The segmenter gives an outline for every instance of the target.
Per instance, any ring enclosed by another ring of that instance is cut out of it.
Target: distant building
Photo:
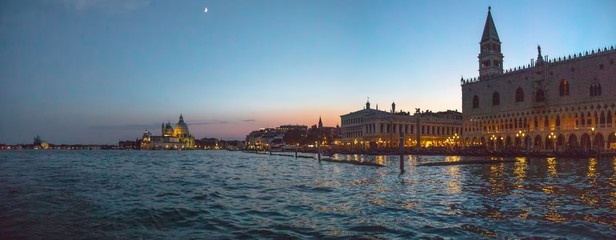
[[[314,145],[321,137],[323,141],[323,144],[327,144],[335,139],[335,135],[331,134],[337,134],[339,127],[323,127],[320,120],[318,125],[314,125],[310,128],[304,125],[284,125],[274,128],[264,128],[252,132],[246,136],[245,145],[247,149],[254,149],[261,150],[271,148],[293,148],[293,146],[304,145]]]
[[[246,144],[249,149],[253,149],[260,150],[264,149],[281,147],[285,145],[283,140],[286,132],[293,129],[287,128],[263,128],[257,131],[253,131],[246,136]],[[300,129],[305,129],[305,126],[301,126]]]
[[[464,121],[464,143],[469,146],[474,145],[484,146],[490,150],[527,149],[537,151],[555,151],[576,150],[580,151],[612,149],[616,149],[616,51],[613,47],[594,50],[551,59],[541,54],[541,48],[537,46],[538,54],[536,60],[532,59],[530,64],[503,71],[503,55],[501,51],[501,43],[489,8],[480,44],[479,63],[479,77],[470,79],[461,79],[462,100]]]
[[[124,141],[119,141],[118,144],[119,149],[123,149],[127,150],[132,149],[139,149],[141,145],[141,140],[137,139],[136,141],[132,141],[128,140]]]
[[[49,143],[47,141],[41,140],[40,136],[36,135],[38,136],[34,138],[33,143],[33,148],[36,149],[48,149],[49,147]]]
[[[150,132],[147,131],[143,134],[140,147],[145,150],[150,149],[180,150],[187,149],[192,149],[195,145],[195,139],[190,135],[188,127],[184,120],[182,115],[180,115],[178,123],[177,123],[174,129],[169,122],[167,124],[163,123],[161,127],[161,136],[152,136]]]
[[[307,126],[303,125],[281,125],[280,127],[276,128],[277,130],[284,131],[296,130],[299,131],[307,131]]]
[[[404,133],[404,146],[409,147],[417,146],[419,140],[419,146],[423,147],[438,146],[451,146],[457,143],[458,139],[462,134],[462,114],[456,111],[434,112],[429,111],[421,112],[417,112],[412,115],[408,112],[395,112],[395,103],[392,103],[392,108],[389,112],[371,108],[368,100],[364,109],[346,114],[341,116],[341,137],[339,145],[366,148],[397,147],[400,142],[400,132]]]
[[[219,139],[213,138],[203,138],[199,140],[195,140],[195,147],[199,149],[215,150],[222,149],[221,143]]]
[[[311,145],[314,143],[319,142],[319,146],[325,146],[338,143],[340,132],[340,128],[339,124],[334,127],[327,127],[323,125],[321,117],[320,116],[317,125],[313,125],[308,131],[307,138],[307,143]]]

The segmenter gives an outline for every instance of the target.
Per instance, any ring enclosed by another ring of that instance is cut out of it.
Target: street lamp
[[[518,138],[518,142],[520,146],[521,146],[523,143],[525,147],[529,147],[527,145],[528,143],[526,141],[525,132],[521,130],[519,130],[517,134],[516,132],[516,138]],[[523,140],[524,142],[521,141]]]
[[[496,142],[495,144],[496,136],[494,135],[493,134],[490,138],[491,141],[493,145],[493,151],[497,150],[496,149]]]
[[[453,141],[454,146],[458,147],[457,146],[457,144],[459,137],[457,133],[454,133],[453,139],[454,143]]]
[[[590,143],[590,151],[594,150],[593,149],[593,143],[595,132],[595,128],[593,127],[591,127],[590,132],[591,136]]]

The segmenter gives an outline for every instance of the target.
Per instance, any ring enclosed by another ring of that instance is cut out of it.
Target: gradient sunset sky
[[[394,101],[398,110],[413,111],[415,107],[434,111],[461,110],[460,77],[477,77],[479,45],[489,5],[501,40],[505,69],[526,65],[537,56],[537,44],[541,45],[543,54],[554,58],[616,45],[616,1],[465,1],[261,0],[181,1],[115,0],[2,0],[0,7],[0,144],[30,143],[37,134],[51,143],[116,144],[118,140],[137,139],[146,129],[158,136],[161,123],[169,121],[174,125],[182,113],[192,135],[199,138],[243,139],[251,130],[288,124],[315,125],[321,115],[325,126],[340,124],[340,115],[362,109],[369,96],[372,106],[388,111]]]

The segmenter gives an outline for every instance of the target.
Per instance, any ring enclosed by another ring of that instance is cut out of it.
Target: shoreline
[[[534,152],[506,151],[489,151],[481,149],[436,149],[423,148],[419,149],[405,149],[402,151],[402,155],[435,156],[457,156],[480,157],[522,157],[545,158],[557,157],[572,158],[605,158],[616,157],[616,151],[596,152],[598,151],[587,152],[577,151],[543,152]],[[321,152],[322,156],[326,156],[329,157],[335,154],[355,155],[356,154],[374,156],[380,155],[395,156],[401,155],[400,151],[391,149],[371,150],[340,150],[328,149]],[[313,149],[299,149],[297,153],[304,153],[317,154],[317,151]],[[291,153],[287,156],[293,156],[294,151],[272,151],[272,154],[277,153]],[[255,153],[257,151],[248,151],[244,150],[243,152]],[[256,153],[268,154],[270,153],[266,151]]]

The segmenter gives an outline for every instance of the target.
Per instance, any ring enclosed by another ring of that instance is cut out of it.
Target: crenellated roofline
[[[588,51],[582,52],[575,54],[562,57],[554,58],[550,59],[547,55],[542,57],[544,58],[543,64],[551,64],[549,65],[567,63],[591,57],[608,54],[616,52],[614,45],[609,47],[604,47],[603,49],[599,48],[595,51],[593,48],[590,52]],[[465,79],[463,76],[461,79],[461,85],[464,85],[487,80],[507,75],[526,71],[533,70],[536,65],[532,59],[530,64],[516,67],[505,70],[502,74],[494,74],[483,76]]]

